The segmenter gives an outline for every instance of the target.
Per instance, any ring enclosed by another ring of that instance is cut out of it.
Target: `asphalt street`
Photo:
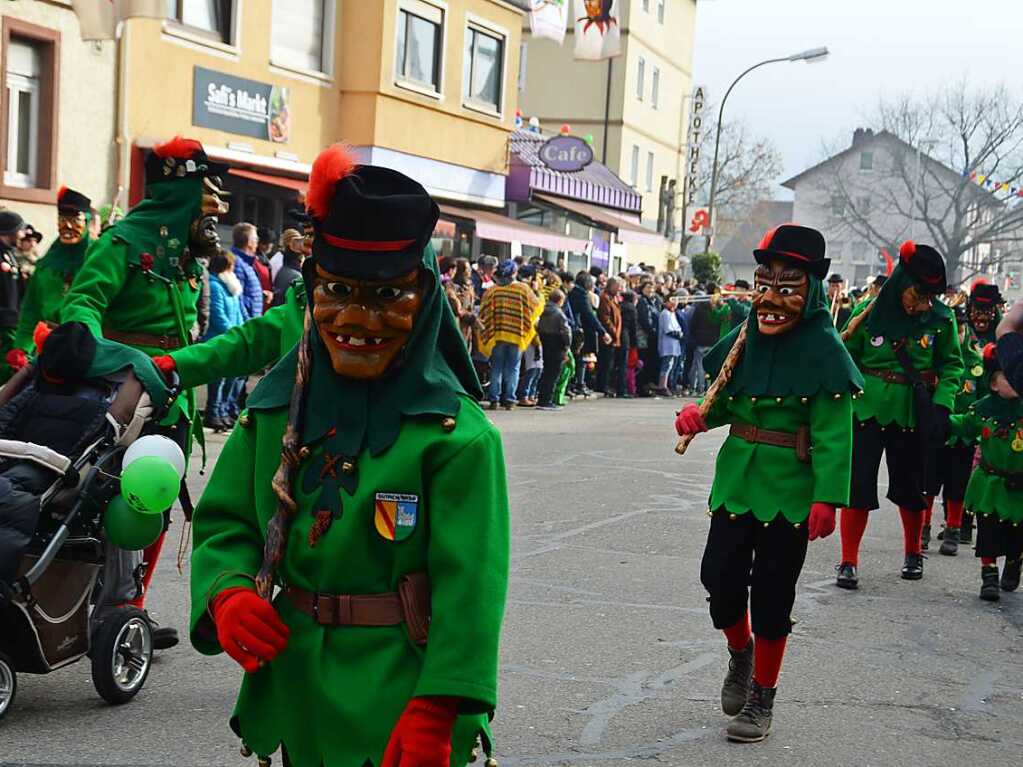
[[[701,435],[683,459],[674,454],[672,420],[678,402],[660,400],[614,401],[590,400],[556,413],[523,411],[492,414],[503,434],[509,470],[513,534],[512,580],[502,645],[500,705],[494,726],[500,763],[506,767],[549,765],[617,767],[642,762],[670,765],[807,765],[822,766],[1005,764],[1019,760],[1023,739],[1023,593],[1008,594],[995,606],[978,600],[979,565],[968,549],[953,559],[931,552],[922,582],[900,581],[901,534],[896,511],[888,504],[873,516],[863,545],[860,591],[844,593],[833,586],[838,536],[811,544],[796,603],[796,624],[780,682],[773,735],[762,745],[736,745],[725,742],[718,694],[726,666],[724,641],[711,625],[698,573],[708,522],[706,504],[720,434]],[[207,658],[182,645],[160,655],[136,701],[114,709],[95,696],[85,662],[44,677],[21,676],[17,703],[0,727],[0,763],[210,766],[247,764],[226,724],[241,672],[227,656]],[[176,525],[149,604],[163,623],[186,627],[188,574],[175,569]],[[211,437],[211,460],[223,442]]]

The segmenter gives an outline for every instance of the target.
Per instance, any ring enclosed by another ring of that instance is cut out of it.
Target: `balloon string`
[[[186,519],[182,527],[179,542],[176,564],[179,575],[183,575],[183,565],[184,559],[187,554],[188,545],[190,541],[191,521]]]

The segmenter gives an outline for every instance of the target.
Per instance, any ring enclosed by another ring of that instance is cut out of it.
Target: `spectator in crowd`
[[[596,294],[602,292],[607,282],[608,277],[600,266],[592,265],[589,270],[590,275],[594,278],[594,287]]]
[[[257,258],[269,267],[269,262],[274,253],[278,243],[276,233],[271,229],[267,227],[258,227],[257,232],[258,239],[257,252]]]
[[[689,296],[688,289],[680,287],[675,296],[676,303],[674,313],[679,325],[681,333],[680,340],[680,355],[673,366],[668,388],[674,392],[686,393],[685,364],[686,344],[689,322],[686,303]]]
[[[539,336],[535,335],[523,354],[521,375],[517,393],[519,407],[536,407],[539,381],[543,368],[542,350]]]
[[[652,279],[645,278],[640,287],[640,292],[636,302],[638,327],[637,328],[637,346],[643,365],[637,376],[637,393],[641,396],[648,396],[651,389],[656,388],[657,378],[659,370],[659,356],[657,350],[658,322],[659,311],[655,298],[655,285]]]
[[[21,231],[18,237],[15,256],[17,261],[21,279],[23,283],[29,279],[34,272],[36,263],[41,256],[39,247],[44,237],[31,224],[27,224]]]
[[[616,365],[621,347],[622,319],[619,303],[621,284],[619,279],[614,277],[607,280],[604,290],[600,294],[597,316],[609,336],[609,340],[599,346],[597,369],[597,383],[596,390],[611,398],[619,391]],[[621,370],[621,391],[624,391],[624,370]]]
[[[630,290],[634,291],[638,291],[644,276],[644,272],[642,268],[634,265],[628,268],[625,274]]]
[[[301,270],[305,255],[303,245],[304,235],[296,229],[286,229],[282,235],[281,240],[281,249],[282,259],[281,264],[273,281],[273,296],[272,305],[276,306],[284,303],[288,289],[295,281],[302,278]]]
[[[467,347],[471,350],[474,332],[479,330],[480,323],[475,311],[476,298],[473,283],[474,274],[468,260],[464,258],[453,258],[452,275],[446,286],[446,296],[458,323]]]
[[[258,242],[256,227],[248,223],[238,223],[233,227],[232,234],[233,246],[230,251],[235,255],[234,272],[243,288],[242,299],[243,320],[261,316],[264,308],[264,289],[269,291],[270,287],[268,269],[266,275],[266,289],[254,265]]]
[[[611,337],[598,318],[591,299],[594,294],[594,278],[589,272],[581,271],[576,275],[575,285],[568,296],[568,301],[577,324],[582,333],[583,339],[576,357],[576,380],[574,390],[576,394],[587,395],[589,391],[585,381],[586,371],[585,356],[596,353],[599,343],[610,344]]]
[[[701,396],[706,390],[706,376],[703,365],[703,357],[717,342],[721,336],[722,321],[727,319],[728,314],[726,305],[724,319],[720,310],[722,305],[720,293],[715,285],[711,284],[707,286],[708,299],[696,303],[690,321],[690,336],[693,347],[693,354],[688,383],[688,387],[692,396]]]
[[[563,310],[566,302],[565,293],[560,289],[555,288],[550,295],[538,322],[538,332],[543,352],[543,370],[540,378],[538,396],[538,410],[555,410],[560,406],[555,399],[556,388],[561,378],[564,367],[571,355],[571,348],[573,333],[570,323]]]
[[[636,396],[636,384],[635,379],[637,367],[634,361],[631,366],[632,373],[630,379],[630,361],[634,355],[638,358],[638,312],[636,302],[636,294],[631,290],[627,290],[622,293],[620,308],[622,320],[621,345],[617,361],[620,384],[619,396],[630,398]]]
[[[243,288],[234,271],[235,256],[232,252],[222,251],[211,259],[209,266],[210,278],[210,309],[209,322],[203,341],[216,337],[243,323],[242,301]],[[229,429],[233,424],[234,400],[240,392],[239,381],[244,379],[224,378],[209,383],[205,419],[205,426],[219,432]]]
[[[738,279],[733,285],[734,295],[729,296],[726,302],[730,310],[730,323],[729,330],[733,329],[747,319],[751,310],[751,290],[749,282],[743,279]]]
[[[499,261],[495,257],[488,255],[483,255],[478,260],[476,269],[472,274],[473,285],[476,301],[481,301],[484,294],[494,283],[494,274]]]
[[[675,313],[677,298],[669,295],[659,317],[658,350],[660,361],[657,392],[664,396],[671,396],[674,392],[669,388],[673,369],[678,364],[681,351],[682,331]]]
[[[481,352],[490,358],[490,410],[496,410],[499,405],[510,411],[514,407],[522,355],[535,336],[535,324],[542,309],[542,302],[527,284],[515,280],[517,268],[513,261],[505,260],[494,272],[495,282],[484,294],[480,309],[480,320],[483,326],[479,343]]]

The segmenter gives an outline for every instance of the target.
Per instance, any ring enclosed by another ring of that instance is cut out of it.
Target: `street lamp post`
[[[712,171],[711,186],[708,205],[708,216],[711,233],[707,236],[707,240],[705,252],[709,252],[712,243],[714,223],[714,207],[717,184],[718,159],[724,107],[728,97],[738,82],[751,72],[759,68],[772,63],[805,61],[810,63],[823,61],[829,54],[828,47],[818,47],[785,57],[768,59],[760,62],[743,71],[731,84],[727,90],[721,102],[716,129],[715,145]]]

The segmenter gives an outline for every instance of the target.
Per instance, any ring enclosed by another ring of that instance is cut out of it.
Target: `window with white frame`
[[[648,152],[646,168],[646,192],[653,192],[654,164],[654,152]]]
[[[334,25],[334,0],[272,0],[271,57],[272,63],[289,68],[329,74],[332,70],[331,63],[332,33]]]
[[[504,38],[491,31],[471,25],[466,29],[463,71],[463,90],[467,104],[474,106],[482,106],[494,112],[501,112],[502,86],[504,54]]]
[[[657,19],[660,24],[664,23],[665,14],[665,10],[666,0],[658,0],[657,11]]]
[[[645,59],[641,57],[638,60],[637,69],[636,92],[636,96],[638,100],[642,101],[644,96],[645,64]]]
[[[443,22],[443,9],[424,2],[411,2],[404,0],[399,8],[397,24],[395,74],[396,78],[439,93],[441,89],[441,73]]]
[[[39,150],[39,118],[41,87],[42,59],[40,51],[30,43],[12,40],[7,51],[7,69],[5,76],[8,109],[7,122],[7,143],[4,167],[4,184],[28,188],[37,186]]]
[[[637,145],[633,145],[632,150],[630,168],[630,178],[631,186],[638,186],[640,149]]]
[[[652,71],[651,105],[654,109],[658,108],[660,76],[660,69],[655,66]]]
[[[233,0],[167,0],[167,17],[203,35],[227,44],[233,44],[232,27],[234,4]]]

